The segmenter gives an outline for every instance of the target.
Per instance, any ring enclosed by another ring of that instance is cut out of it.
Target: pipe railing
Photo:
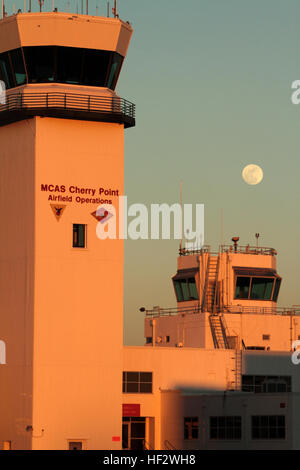
[[[262,247],[252,246],[248,245],[244,246],[237,245],[235,248],[234,245],[219,245],[219,252],[212,252],[209,245],[205,245],[201,248],[179,248],[179,256],[185,256],[206,253],[216,254],[221,253],[237,253],[246,254],[265,255],[269,255],[273,256],[277,255],[277,251],[275,249],[267,247]]]
[[[243,314],[252,314],[271,315],[294,316],[300,316],[300,308],[276,307],[263,307],[231,305],[232,306],[225,306],[216,310],[212,315],[218,315],[218,313]],[[191,306],[191,307],[157,308],[149,310],[143,310],[146,317],[150,317],[171,316],[189,314],[198,314],[202,311],[200,306]]]
[[[0,105],[0,119],[1,113],[35,111],[41,110],[45,111],[49,110],[70,111],[78,111],[97,114],[120,116],[134,120],[135,118],[135,105],[129,101],[119,97],[113,96],[108,96],[87,95],[71,93],[53,92],[45,92],[41,93],[6,93],[5,102]]]

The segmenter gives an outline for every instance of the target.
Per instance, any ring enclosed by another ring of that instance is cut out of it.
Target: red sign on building
[[[122,411],[123,417],[140,417],[140,404],[123,404],[122,407]]]

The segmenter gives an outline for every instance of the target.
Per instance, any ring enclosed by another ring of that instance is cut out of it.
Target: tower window
[[[14,87],[14,83],[12,71],[10,66],[10,62],[8,52],[0,54],[0,80],[4,81],[5,85],[7,89]]]
[[[275,302],[277,301],[281,280],[280,278],[276,277],[268,277],[236,276],[235,299],[265,300],[271,300]]]
[[[73,224],[73,247],[76,248],[85,248],[86,246],[86,225],[84,224]]]
[[[198,296],[195,278],[193,277],[194,278],[179,279],[174,280],[174,284],[176,296],[178,302],[185,301],[194,300],[198,300]]]
[[[26,83],[26,76],[23,58],[22,54],[21,49],[17,49],[10,51],[11,64],[12,64],[13,71],[16,84],[16,86],[22,85],[22,84]]]
[[[83,442],[81,441],[70,441],[69,440],[68,445],[69,450],[83,450]]]

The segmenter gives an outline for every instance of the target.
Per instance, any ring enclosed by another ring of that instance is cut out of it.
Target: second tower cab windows
[[[253,272],[253,275],[250,271],[248,274],[237,271],[235,281],[235,292],[234,299],[261,300],[267,300],[276,302],[278,297],[281,282],[281,278],[276,274],[268,274],[266,271],[265,275],[259,275],[259,273]]]

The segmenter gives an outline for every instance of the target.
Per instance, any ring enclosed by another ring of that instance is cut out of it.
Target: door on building
[[[146,417],[123,417],[122,430],[122,448],[128,450],[144,450],[145,446],[146,430]]]

